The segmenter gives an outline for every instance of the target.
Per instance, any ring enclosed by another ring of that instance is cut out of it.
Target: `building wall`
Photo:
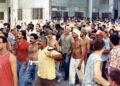
[[[118,0],[118,17],[120,17],[120,0]]]
[[[39,21],[37,20],[33,20],[32,17],[32,9],[35,8],[43,8],[43,18],[44,20],[48,19],[49,21],[50,17],[50,8],[49,4],[50,6],[49,0],[19,0],[18,4],[18,8],[21,9],[22,9],[22,15],[23,13],[22,17],[23,15],[22,21],[24,22],[30,22],[31,20],[35,22]],[[20,22],[21,22],[21,21],[17,21]]]
[[[10,1],[9,0],[5,0],[7,1],[4,3],[0,3],[0,12],[4,12],[4,20],[1,21],[5,22],[8,22],[8,7],[10,7]]]
[[[72,17],[73,16],[75,15],[75,12],[83,12],[83,17],[88,17],[88,9],[89,11],[88,2],[90,0],[18,0],[18,8],[21,9],[22,9],[22,20],[20,21],[21,20],[17,21],[17,22],[21,23],[22,21],[25,22],[30,22],[31,20],[36,22],[39,20],[33,20],[32,17],[32,8],[43,8],[43,18],[44,20],[48,19],[48,21],[51,17],[52,6],[65,7],[67,7],[67,11],[66,9],[65,11],[68,12],[68,16]],[[98,13],[100,17],[102,17],[102,13],[111,13],[113,17],[113,0],[108,0],[111,1],[107,4],[101,3],[101,0],[93,0],[93,13]],[[0,11],[3,11],[4,13],[4,22],[8,22],[8,7],[10,7],[10,0],[6,0],[8,1],[5,3],[0,3]],[[118,11],[119,17],[120,15],[120,0],[119,0]],[[11,18],[13,15],[14,14],[11,14]],[[63,11],[65,10],[61,10]],[[50,2],[52,3],[49,3]],[[12,9],[11,10],[12,12]]]
[[[86,15],[87,6],[86,3],[87,5],[87,0],[52,0],[52,6],[66,7],[68,8],[68,16],[70,17],[74,16],[74,13],[77,12],[83,12],[85,17]]]

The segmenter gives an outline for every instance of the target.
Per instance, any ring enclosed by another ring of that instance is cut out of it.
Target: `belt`
[[[38,61],[35,61],[29,60],[29,64],[31,65],[35,64],[36,66],[38,63]]]

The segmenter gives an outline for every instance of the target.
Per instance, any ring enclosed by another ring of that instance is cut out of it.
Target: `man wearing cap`
[[[77,74],[80,81],[81,82],[82,82],[84,73],[84,56],[85,46],[84,48],[85,44],[82,40],[79,39],[80,35],[80,31],[78,29],[74,29],[72,35],[74,39],[74,42],[72,44],[72,54],[70,63],[70,67],[69,82],[70,86],[74,86],[75,84],[75,75]]]

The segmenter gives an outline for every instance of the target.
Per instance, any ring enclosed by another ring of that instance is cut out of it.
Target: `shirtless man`
[[[37,34],[32,34],[31,33],[30,38],[31,46],[30,44],[29,49],[28,58],[26,63],[23,68],[23,71],[25,71],[24,78],[25,78],[24,82],[24,86],[29,86],[27,85],[32,86],[34,86],[34,82],[37,74],[38,66],[37,67],[38,59],[38,46],[36,42],[38,38]]]
[[[84,54],[85,58],[84,56],[85,65],[87,62],[87,56],[90,52],[90,40],[87,36],[86,37],[87,33],[85,29],[82,29],[81,32],[81,36],[84,42],[85,42],[85,47],[84,45],[85,48],[85,52]]]
[[[80,33],[81,32],[77,29],[75,29],[73,30],[73,34],[74,42],[72,44],[72,55],[70,65],[70,73],[69,77],[70,83],[69,81],[70,85],[70,86],[74,86],[75,84],[75,78],[76,72],[80,81],[81,82],[82,82],[84,73],[84,55],[85,47],[84,49],[85,43],[81,40],[79,39]]]
[[[48,42],[48,46],[49,46],[56,49],[58,51],[60,51],[60,47],[58,42],[56,42],[58,41],[53,38],[53,32],[52,31],[48,33],[48,38],[49,38]]]

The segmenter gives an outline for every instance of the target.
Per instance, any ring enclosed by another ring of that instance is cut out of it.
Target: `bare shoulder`
[[[16,61],[16,59],[15,54],[14,56],[11,52],[10,55],[10,59],[9,57],[10,62]]]
[[[58,41],[56,40],[54,40],[57,45],[58,43]]]
[[[85,39],[87,40],[85,41],[90,42],[90,39],[88,38]]]

